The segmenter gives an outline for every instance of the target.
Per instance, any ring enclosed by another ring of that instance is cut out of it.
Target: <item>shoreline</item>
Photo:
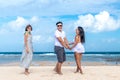
[[[86,61],[82,62],[82,66],[120,66],[120,62],[119,64],[115,64],[114,62],[114,64],[105,62],[89,62],[91,61],[87,62],[89,61],[84,62]],[[55,66],[57,62],[55,61],[35,61],[37,62],[32,62],[31,66]],[[1,63],[0,66],[20,66],[20,62],[12,62],[10,63]],[[76,63],[73,61],[65,61],[63,64],[63,66],[76,66]]]

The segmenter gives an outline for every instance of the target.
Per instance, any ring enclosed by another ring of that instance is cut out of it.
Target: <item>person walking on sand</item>
[[[29,71],[29,67],[32,61],[33,53],[32,39],[32,33],[31,35],[32,27],[30,24],[26,26],[24,36],[24,49],[22,53],[21,62],[21,66],[25,68],[25,70],[24,74],[28,75],[30,72]]]
[[[81,66],[82,53],[86,52],[85,51],[84,47],[82,43],[85,43],[85,36],[83,28],[79,26],[76,30],[76,32],[75,41],[69,44],[73,46],[69,49],[72,49],[74,51],[74,55],[77,67],[75,73],[79,72],[79,70],[82,75],[83,73]]]
[[[58,72],[56,73],[61,75],[64,73],[61,72],[61,68],[63,63],[66,59],[66,57],[64,47],[68,49],[69,48],[69,44],[66,38],[65,32],[62,30],[63,24],[62,22],[58,22],[56,23],[57,29],[55,32],[55,45],[54,49],[57,56],[57,59],[58,61],[54,69],[54,71]]]

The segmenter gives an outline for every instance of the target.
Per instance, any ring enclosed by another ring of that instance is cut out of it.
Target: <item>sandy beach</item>
[[[75,66],[63,66],[62,71],[63,71],[63,75],[59,75],[54,72],[53,70],[54,66],[31,66],[30,69],[30,75],[25,75],[23,74],[24,70],[24,69],[18,66],[0,66],[0,80],[120,80],[120,66],[82,66],[83,68],[84,74],[82,75],[79,73],[74,73],[75,69]]]

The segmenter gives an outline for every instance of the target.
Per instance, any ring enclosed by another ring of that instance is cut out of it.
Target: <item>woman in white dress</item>
[[[85,51],[84,47],[82,43],[86,42],[85,41],[85,36],[84,31],[82,27],[78,27],[76,30],[76,32],[75,41],[72,43],[69,44],[73,46],[69,49],[72,49],[74,51],[74,55],[77,67],[75,73],[79,72],[79,70],[82,75],[83,73],[81,66],[82,53],[86,52]]]
[[[29,74],[29,70],[28,72],[29,68],[29,67],[32,61],[33,51],[32,40],[32,36],[31,32],[32,30],[32,26],[31,25],[27,25],[25,29],[24,38],[24,49],[22,53],[21,62],[21,66],[25,68],[25,70],[24,74],[27,74],[25,75]]]

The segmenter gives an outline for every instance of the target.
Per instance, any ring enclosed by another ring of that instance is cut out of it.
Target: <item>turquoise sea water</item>
[[[87,52],[83,54],[83,58],[82,59],[83,63],[84,61],[87,62],[105,62],[115,64],[120,64],[120,52]],[[20,62],[20,59],[22,52],[0,52],[0,64],[5,64],[9,63]],[[53,53],[55,52],[34,52],[33,60],[34,62],[43,61],[57,61],[56,56],[57,55]],[[74,58],[74,53],[72,52],[66,52],[66,60],[69,61],[75,61]]]

